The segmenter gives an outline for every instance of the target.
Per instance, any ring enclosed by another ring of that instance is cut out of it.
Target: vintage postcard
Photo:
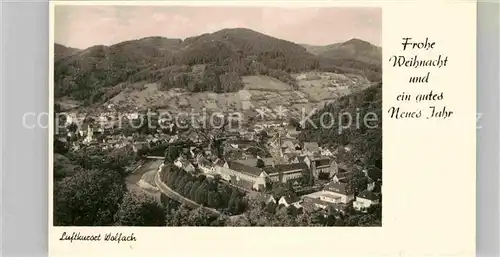
[[[142,255],[208,256],[261,255],[299,256],[329,254],[336,256],[474,256],[475,244],[476,32],[476,4],[472,1],[427,1],[392,3],[386,1],[270,2],[115,1],[111,2],[56,1],[51,3],[50,84],[50,118],[49,245],[51,256]]]

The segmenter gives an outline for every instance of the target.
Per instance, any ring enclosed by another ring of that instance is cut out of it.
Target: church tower
[[[88,124],[87,130],[87,134],[85,140],[84,138],[84,143],[90,143],[93,139],[93,130],[91,126],[89,125]]]

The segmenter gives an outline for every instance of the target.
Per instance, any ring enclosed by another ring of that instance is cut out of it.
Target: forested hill
[[[141,81],[160,82],[163,88],[186,87],[192,91],[230,92],[239,90],[243,85],[239,76],[254,74],[265,74],[287,82],[292,80],[289,73],[309,70],[318,68],[318,59],[312,54],[307,52],[302,46],[272,37],[247,29],[225,29],[211,34],[205,34],[183,40],[158,37],[153,37],[124,42],[110,46],[94,46],[81,51],[55,62],[55,91],[56,97],[69,95],[79,100],[98,95],[107,87],[111,87],[123,82],[134,82]]]
[[[320,66],[322,70],[327,71],[353,73],[361,74],[367,77],[371,81],[377,82],[382,80],[382,51],[381,47],[376,46],[368,42],[354,38],[344,42],[322,46],[308,45],[304,44],[303,46],[307,49],[307,51],[317,56],[320,61]]]
[[[377,65],[381,65],[382,57],[382,51],[381,47],[376,46],[368,42],[358,39],[354,38],[345,42],[327,45],[325,46],[303,45],[308,51],[318,56],[333,59],[348,59],[355,60],[371,64]]]
[[[308,122],[306,122],[301,137],[305,141],[316,141],[322,144],[338,146],[339,152],[339,158],[341,162],[351,164],[358,160],[362,161],[367,165],[374,165],[381,168],[382,154],[382,82],[358,92],[341,97],[336,101],[329,104],[314,114],[311,119],[313,123],[318,127],[316,128]],[[363,122],[363,117],[367,117],[367,120],[373,120],[376,116],[376,121]],[[323,116],[323,123],[328,126],[322,127],[320,121],[322,114]],[[330,127],[331,121],[330,117],[334,117],[334,125]],[[348,115],[352,116],[352,121],[349,123]],[[355,120],[359,112],[359,123]],[[326,111],[333,115],[323,115]],[[346,127],[339,128],[341,125]]]
[[[79,51],[80,51],[79,49],[67,47],[63,45],[55,43],[54,46],[54,61],[56,62],[60,60],[75,54]]]
[[[160,37],[151,37],[128,41],[109,46],[99,45],[76,51],[70,51],[65,47],[56,47],[55,76],[55,98],[67,96],[76,100],[100,100],[115,87],[121,88],[124,84],[144,81],[158,83],[162,90],[173,88],[184,88],[192,92],[211,91],[219,93],[239,91],[243,86],[240,76],[251,75],[265,75],[274,77],[295,87],[295,82],[290,73],[321,69],[339,72],[351,72],[365,75],[376,69],[376,74],[380,74],[379,68],[357,60],[324,58],[310,53],[302,45],[272,37],[249,29],[238,28],[234,29],[225,29],[212,33],[189,38],[184,40]]]

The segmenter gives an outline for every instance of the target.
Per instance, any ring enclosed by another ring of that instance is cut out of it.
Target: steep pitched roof
[[[304,147],[303,147],[304,149],[309,151],[311,152],[315,152],[320,151],[320,150],[319,146],[317,142],[304,142]]]
[[[248,166],[256,167],[258,159],[256,158],[251,158],[253,159],[236,160],[234,161]],[[271,166],[273,162],[273,158],[262,158],[260,159],[264,161],[265,166]]]
[[[205,159],[201,159],[198,164],[205,167],[210,167],[210,168],[214,166],[214,164]]]
[[[326,206],[333,208],[338,211],[343,209],[343,205],[329,202],[328,201],[324,201],[319,198],[310,198],[306,197],[308,198],[304,198],[304,201],[305,205],[310,204],[316,204]]]
[[[285,198],[283,199],[287,202],[286,203],[290,204],[298,202],[302,199],[297,197],[284,196],[281,198]]]
[[[273,198],[275,202],[277,200],[271,195],[263,194],[259,196],[258,199],[261,202],[269,203],[267,202],[272,201]]]
[[[306,156],[299,156],[298,159],[299,163],[305,163],[306,158],[308,157]]]
[[[251,176],[259,176],[262,172],[263,171],[259,168],[246,165],[237,162],[231,161],[228,163],[229,168],[235,171],[241,172]]]
[[[333,192],[345,195],[349,195],[353,193],[347,190],[347,185],[348,184],[344,183],[331,182],[326,185],[325,184],[324,190]]]
[[[231,181],[232,184],[245,188],[251,189],[253,187],[253,183],[249,181],[242,179],[238,180],[237,181],[236,176],[231,175],[230,177]]]
[[[357,196],[357,197],[370,200],[374,201],[379,199],[373,192],[366,190],[362,192]]]
[[[264,169],[268,175],[275,174],[280,172],[284,172],[297,170],[304,171],[308,169],[308,166],[304,163],[291,163],[293,164],[288,164],[276,165],[273,167],[265,167]]]
[[[319,159],[314,161],[317,168],[318,167],[325,166],[329,166],[331,164],[332,160],[328,158],[322,158],[324,159]]]

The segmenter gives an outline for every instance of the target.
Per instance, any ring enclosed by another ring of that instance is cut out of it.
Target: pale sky
[[[158,36],[183,39],[205,33],[210,33],[221,29],[241,27],[251,29],[278,38],[302,44],[323,45],[341,42],[354,38],[358,38],[380,46],[382,34],[382,12],[380,8],[342,8],[336,7],[320,8],[302,7],[288,8],[266,7],[220,7],[138,6],[57,6],[55,10],[55,28],[54,32],[55,42],[68,46],[82,49],[95,45],[110,45],[129,40],[152,36]]]

